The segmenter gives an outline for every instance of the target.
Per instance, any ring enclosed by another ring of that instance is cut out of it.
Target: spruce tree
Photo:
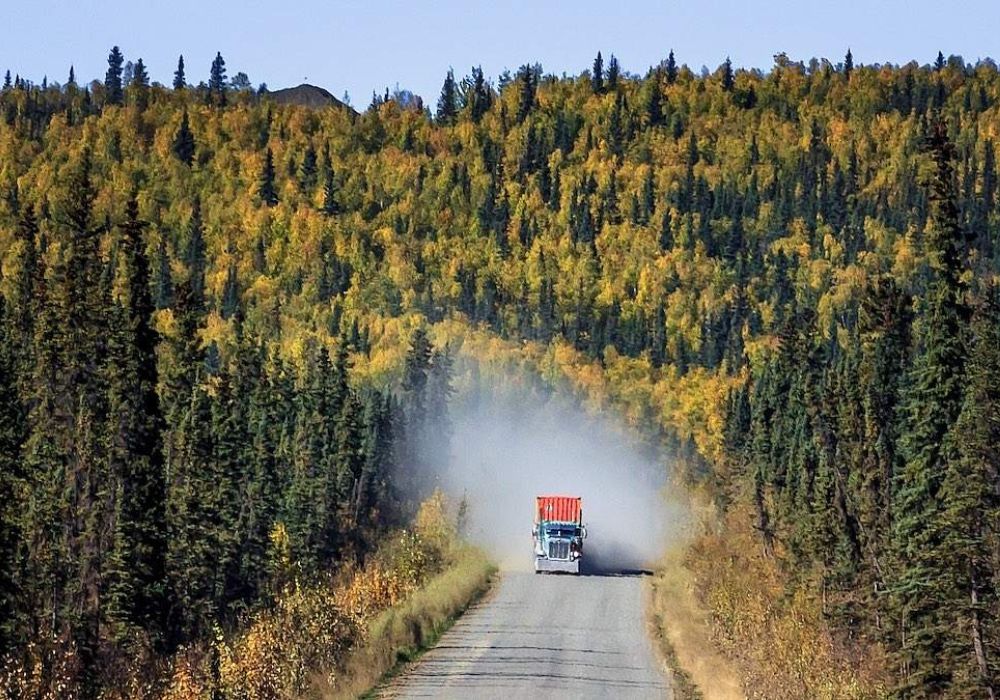
[[[124,257],[125,291],[116,313],[117,323],[110,333],[110,360],[108,364],[110,465],[119,482],[118,493],[121,499],[116,522],[116,541],[111,556],[121,564],[110,578],[109,595],[116,605],[109,615],[120,625],[139,625],[156,634],[166,620],[162,596],[165,572],[164,554],[166,529],[164,468],[161,435],[163,425],[158,395],[157,349],[158,337],[151,325],[154,308],[151,293],[149,264],[142,235],[146,224],[140,220],[134,192],[126,206],[126,219],[121,228],[120,251]]]
[[[601,94],[604,90],[604,74],[603,59],[600,51],[599,51],[594,61],[591,73],[591,86],[593,94]]]
[[[845,81],[849,82],[854,69],[854,65],[852,53],[849,47],[845,56],[844,65],[844,71]]]
[[[106,305],[110,286],[103,281],[99,245],[100,229],[92,222],[94,189],[91,152],[86,146],[77,160],[70,166],[58,235],[66,251],[61,259],[53,262],[40,295],[44,300],[36,321],[32,405],[25,461],[28,478],[22,528],[33,535],[33,544],[27,555],[24,595],[40,603],[29,612],[41,628],[65,635],[84,653],[82,661],[91,671],[103,619],[102,577],[110,547],[106,534],[114,525],[114,482],[107,466],[107,445],[103,422],[107,411],[105,365],[108,356],[105,329],[111,321]],[[67,512],[86,513],[86,518],[66,521]]]
[[[220,312],[223,319],[230,319],[239,311],[240,305],[240,289],[235,264],[230,263],[227,272],[226,280],[223,289]]]
[[[417,441],[425,429],[428,418],[428,410],[426,389],[431,365],[432,349],[426,330],[419,326],[413,333],[410,340],[410,347],[406,358],[403,376],[403,387],[405,398],[406,435],[411,459],[417,458],[419,452]]]
[[[275,170],[272,150],[268,147],[266,154],[257,189],[260,199],[266,206],[272,207],[278,204],[278,196],[275,184]]]
[[[890,277],[874,279],[860,308],[858,327],[860,350],[858,380],[861,406],[863,410],[863,439],[861,453],[852,484],[871,580],[871,589],[877,594],[884,591],[887,584],[886,571],[894,489],[900,465],[897,447],[899,426],[898,406],[901,387],[908,360],[912,300],[900,290]],[[877,611],[883,603],[876,599],[872,604]]]
[[[972,323],[972,345],[968,356],[965,395],[959,416],[947,440],[955,444],[957,458],[948,462],[941,486],[943,540],[940,549],[943,558],[938,561],[948,596],[941,612],[947,621],[948,642],[938,663],[946,664],[953,674],[949,695],[956,697],[978,697],[996,699],[1000,688],[1000,593],[996,585],[1000,575],[1000,490],[1000,458],[996,449],[1000,441],[1000,309],[994,287],[980,303]]]
[[[644,108],[647,124],[652,127],[660,126],[664,122],[663,105],[663,96],[661,91],[662,77],[661,69],[657,68],[651,72],[645,83],[645,97]]]
[[[176,643],[199,638],[218,621],[221,586],[220,563],[226,556],[224,541],[226,534],[223,530],[216,495],[222,485],[217,479],[217,466],[213,447],[211,399],[201,381],[201,367],[188,377],[192,389],[188,398],[179,405],[179,422],[173,430],[173,454],[168,466],[169,474],[167,504],[168,542],[166,561],[172,608],[170,612],[172,641]]]
[[[148,105],[149,93],[149,77],[141,57],[136,62],[130,87],[133,94],[135,103],[140,111],[145,110]]]
[[[155,276],[154,284],[155,292],[155,306],[158,311],[171,306],[173,298],[173,282],[169,256],[167,248],[166,234],[160,233],[156,253]]]
[[[21,497],[25,476],[22,466],[21,449],[26,433],[26,414],[18,390],[15,347],[15,327],[8,317],[5,301],[0,296],[0,647],[13,650],[19,641],[17,615],[20,603],[18,592],[21,583],[17,576],[20,556],[19,543],[23,541],[20,526],[23,505]]]
[[[314,193],[317,184],[318,164],[318,160],[316,150],[310,143],[306,149],[302,162],[299,169],[299,188],[302,193],[308,195]]]
[[[196,309],[201,310],[205,309],[205,276],[207,268],[206,248],[200,198],[196,196],[192,204],[192,212],[188,224],[188,232],[184,260],[187,267],[192,303]]]
[[[721,79],[722,89],[726,92],[732,92],[734,85],[734,75],[730,58],[729,59],[728,55],[722,66],[722,81]]]
[[[210,76],[208,84],[209,91],[216,105],[224,107],[227,101],[226,95],[227,89],[226,73],[225,62],[220,52],[218,52],[211,65]]]
[[[941,661],[947,657],[952,622],[949,616],[951,601],[940,561],[948,554],[942,549],[946,529],[941,489],[943,479],[959,458],[954,441],[947,439],[961,411],[965,378],[966,309],[961,278],[963,237],[958,217],[953,168],[954,150],[942,121],[934,124],[927,144],[936,164],[930,194],[932,214],[924,240],[930,264],[931,279],[921,304],[916,324],[916,350],[904,398],[904,419],[899,445],[905,462],[897,480],[894,498],[893,555],[896,570],[891,592],[898,619],[896,660],[901,673],[897,692],[910,698],[933,698],[945,693],[953,681],[954,666]]]
[[[184,60],[183,55],[180,55],[178,59],[177,67],[174,73],[173,81],[172,85],[174,90],[183,90],[186,86],[186,82]]]
[[[453,69],[449,68],[445,78],[437,105],[436,119],[439,124],[450,125],[454,123],[457,115],[458,107],[458,92]]]
[[[171,148],[172,152],[180,161],[189,166],[193,164],[196,148],[196,144],[193,133],[190,128],[189,117],[187,110],[185,109],[182,114],[180,125],[174,137]]]
[[[672,48],[668,56],[666,64],[666,78],[668,85],[673,85],[676,81],[678,73],[678,69]]]
[[[106,103],[114,105],[121,104],[123,99],[123,84],[122,77],[124,58],[118,46],[114,46],[111,51],[108,57],[108,68],[105,79],[106,99]]]
[[[517,81],[519,93],[517,119],[518,123],[524,122],[530,114],[535,104],[535,93],[536,89],[535,78],[535,72],[529,64],[525,64],[519,68],[517,75]]]
[[[485,78],[481,66],[477,66],[472,69],[472,80],[468,92],[469,94],[466,101],[470,108],[470,115],[474,123],[478,123],[489,110],[492,105],[493,94],[491,87]]]
[[[16,238],[20,245],[20,253],[14,281],[14,293],[9,301],[7,314],[10,326],[9,333],[10,338],[20,338],[26,341],[12,345],[10,349],[14,356],[16,374],[21,400],[26,401],[31,397],[33,390],[31,380],[33,365],[33,345],[30,341],[34,334],[36,316],[39,310],[39,302],[36,292],[40,293],[43,283],[41,277],[43,272],[38,249],[39,226],[33,205],[23,205],[17,224]]]
[[[335,177],[335,173],[332,164],[329,149],[325,147],[324,151],[323,180],[323,202],[322,207],[323,213],[329,216],[336,215],[339,211],[339,206],[337,200],[337,194]]]
[[[610,58],[606,75],[606,86],[609,91],[616,91],[619,85],[619,81],[621,74],[619,62],[613,53]]]

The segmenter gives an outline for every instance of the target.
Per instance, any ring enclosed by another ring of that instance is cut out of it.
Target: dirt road
[[[646,632],[641,576],[559,576],[507,571],[489,599],[467,612],[431,651],[387,690],[386,698],[471,698],[478,700],[528,698],[672,698],[672,692]]]

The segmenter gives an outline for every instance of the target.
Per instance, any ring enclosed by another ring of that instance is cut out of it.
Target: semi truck
[[[579,574],[581,561],[583,554],[583,541],[588,534],[582,519],[582,498],[574,496],[552,496],[536,496],[533,535],[536,573],[549,572],[558,572]]]

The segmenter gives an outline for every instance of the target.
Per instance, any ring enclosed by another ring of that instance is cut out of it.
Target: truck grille
[[[556,540],[549,542],[549,559],[556,559],[565,560],[569,559],[569,542]]]

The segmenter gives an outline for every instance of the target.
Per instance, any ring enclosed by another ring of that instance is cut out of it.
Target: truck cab
[[[555,496],[538,496],[536,500],[536,514],[533,535],[536,573],[549,572],[558,572],[580,574],[580,562],[583,555],[583,541],[587,535],[586,527],[582,524],[582,506],[581,499],[577,497]]]

